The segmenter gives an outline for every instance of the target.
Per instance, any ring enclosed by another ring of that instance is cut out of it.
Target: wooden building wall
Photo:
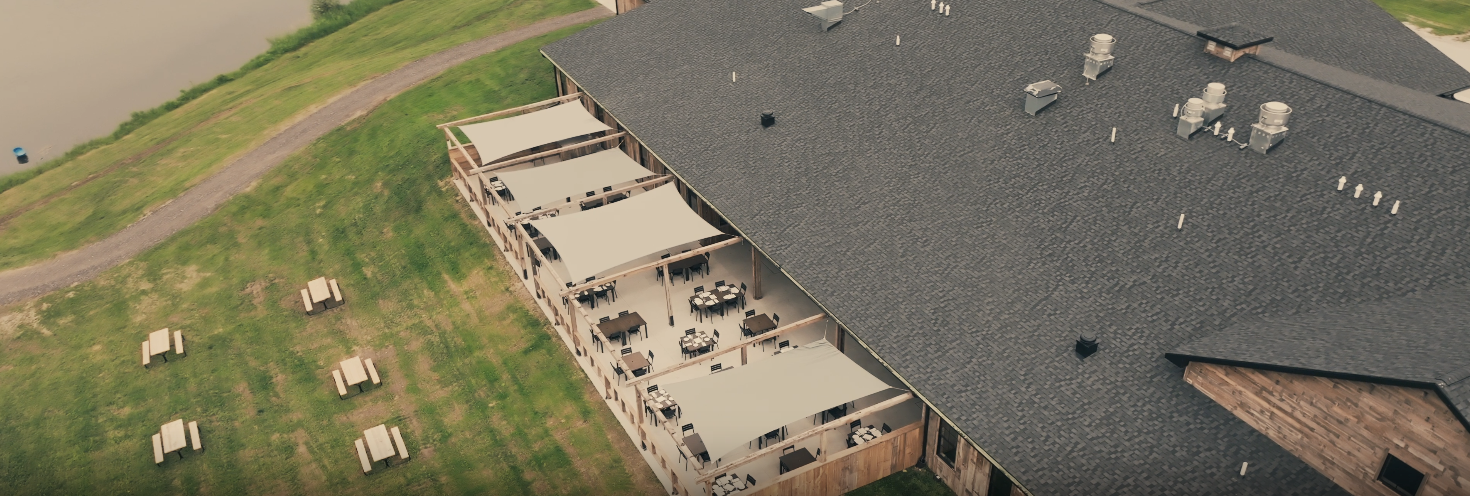
[[[616,13],[619,14],[625,13],[646,3],[648,3],[644,0],[615,0],[616,9]]]
[[[1388,453],[1426,474],[1418,496],[1470,494],[1470,435],[1434,391],[1204,363],[1192,362],[1186,368],[1184,379],[1262,433],[1353,494],[1393,496],[1397,494],[1375,479]]]
[[[940,425],[945,421],[926,407],[925,412],[929,419],[929,427],[927,433],[927,451],[925,455],[927,467],[937,475],[957,496],[988,496],[990,476],[993,466],[975,447],[962,437],[958,441],[953,468],[939,456],[937,450]],[[1013,486],[1010,496],[1025,496],[1019,486]]]
[[[751,496],[807,495],[812,496],[838,496],[915,465],[921,453],[922,435],[922,421],[897,430],[886,436],[886,440],[872,443],[863,449],[829,458],[825,464],[813,464],[783,475],[780,479]]]

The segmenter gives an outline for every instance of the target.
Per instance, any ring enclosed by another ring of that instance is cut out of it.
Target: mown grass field
[[[97,240],[121,229],[210,175],[235,157],[283,129],[310,109],[351,88],[420,57],[474,39],[532,24],[537,21],[594,7],[590,0],[405,0],[386,7],[330,35],[244,75],[135,130],[126,137],[63,164],[0,194],[0,270],[21,266]]]
[[[527,307],[483,230],[478,230],[448,179],[448,164],[437,123],[552,97],[549,65],[536,48],[575,31],[571,28],[476,59],[385,104],[375,112],[329,134],[267,175],[255,188],[231,200],[219,212],[99,279],[0,311],[0,479],[5,494],[233,493],[240,494],[649,494],[660,491],[654,476],[541,316]],[[384,423],[401,427],[413,459],[364,477],[352,442],[366,428]],[[207,450],[153,466],[150,437],[161,424],[177,418],[200,421]],[[375,359],[384,385],[339,401],[329,375],[338,360],[359,354]],[[308,318],[300,309],[298,290],[318,274],[338,278],[348,302],[342,307]],[[189,356],[141,368],[139,346],[146,333],[164,326],[185,332]]]
[[[1470,34],[1470,0],[1373,0],[1398,20],[1433,29],[1433,33],[1440,36]]]

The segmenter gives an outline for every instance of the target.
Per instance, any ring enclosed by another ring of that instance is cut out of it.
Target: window
[[[1405,463],[1396,457],[1390,454],[1385,461],[1377,479],[1386,486],[1398,493],[1407,496],[1413,496],[1419,489],[1424,479],[1424,474]]]
[[[936,445],[936,454],[952,468],[954,467],[958,442],[958,432],[946,422],[941,422],[939,428],[938,439]]]

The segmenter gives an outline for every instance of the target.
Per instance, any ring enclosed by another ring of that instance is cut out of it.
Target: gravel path
[[[239,193],[289,156],[344,123],[368,112],[388,99],[461,63],[512,44],[550,32],[612,15],[612,11],[599,7],[546,20],[515,30],[479,39],[424,57],[362,85],[313,113],[234,161],[220,171],[126,228],[100,241],[33,265],[0,272],[0,304],[29,299],[72,284],[88,280],[148,249],[212,213],[228,199]]]

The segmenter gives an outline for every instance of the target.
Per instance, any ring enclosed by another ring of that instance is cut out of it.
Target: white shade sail
[[[549,203],[566,201],[567,197],[580,198],[590,191],[601,192],[602,188],[636,180],[654,174],[628,157],[622,150],[614,148],[563,162],[511,172],[501,172],[497,176],[507,187],[522,210],[528,211],[532,208],[545,205]]]
[[[892,388],[848,358],[824,339],[747,365],[699,378],[660,386],[677,402],[682,413],[680,423],[693,423],[711,457],[718,458],[766,433],[808,416]]]
[[[591,116],[584,107],[573,101],[538,111],[507,118],[458,127],[474,145],[483,165],[512,154],[549,143],[605,130],[612,129]]]
[[[678,246],[723,234],[692,211],[684,202],[674,185],[665,185],[622,201],[582,212],[531,221],[532,225],[554,246],[565,265],[573,281],[580,281],[628,262]]]

